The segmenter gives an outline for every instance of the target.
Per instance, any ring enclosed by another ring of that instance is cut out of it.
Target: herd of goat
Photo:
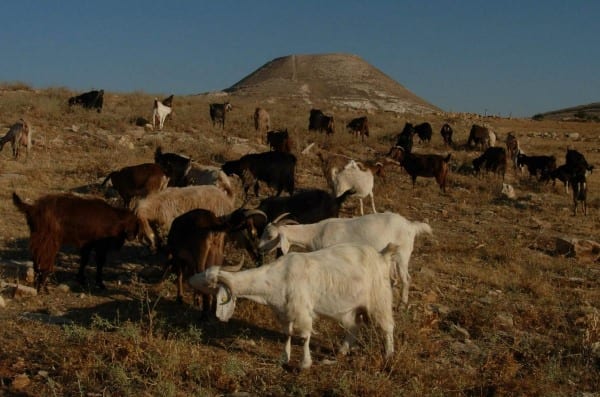
[[[296,333],[305,339],[301,368],[312,364],[309,346],[313,320],[320,314],[338,320],[347,331],[340,353],[346,353],[355,340],[358,327],[367,317],[384,331],[386,358],[393,354],[393,286],[401,283],[401,301],[408,303],[410,281],[409,262],[417,235],[433,233],[428,223],[411,221],[393,212],[377,213],[373,196],[374,176],[381,175],[386,162],[402,166],[415,184],[417,176],[435,178],[441,190],[445,193],[451,155],[421,154],[411,152],[415,135],[422,142],[429,142],[433,136],[432,125],[407,123],[382,162],[360,162],[338,155],[317,153],[330,191],[319,189],[295,190],[296,159],[288,130],[272,131],[267,111],[258,107],[254,114],[255,129],[265,135],[271,151],[244,155],[219,167],[196,164],[189,157],[156,149],[153,162],[129,166],[109,173],[100,186],[111,184],[123,201],[122,208],[111,205],[101,198],[69,194],[45,195],[30,205],[13,192],[13,203],[26,217],[30,232],[30,250],[33,257],[36,289],[47,290],[47,278],[53,272],[57,254],[63,245],[72,245],[80,250],[79,282],[85,283],[85,269],[94,250],[96,259],[96,287],[105,288],[102,272],[108,250],[119,250],[125,242],[137,239],[155,251],[162,249],[167,253],[166,271],[177,274],[177,300],[182,301],[185,280],[196,292],[195,301],[204,316],[215,315],[225,321],[232,315],[236,298],[242,297],[271,306],[288,337],[285,346],[286,361],[290,359],[291,336]],[[508,134],[506,148],[496,146],[496,135],[486,127],[472,125],[467,144],[480,147],[483,153],[472,162],[476,174],[483,170],[504,176],[507,164],[526,169],[541,180],[558,179],[573,189],[574,213],[580,201],[586,214],[586,176],[593,168],[578,151],[568,149],[565,164],[557,168],[554,156],[529,156],[522,151],[515,136]],[[5,143],[12,142],[14,158],[18,158],[20,145],[30,149],[31,137],[27,123],[20,119],[0,141],[0,151]],[[224,266],[228,243],[243,248],[258,266],[243,271],[240,266]],[[335,133],[334,118],[314,108],[310,112],[308,130]],[[103,90],[70,98],[67,103],[101,111]],[[161,101],[154,99],[153,123],[161,129],[172,108],[173,95]],[[226,113],[232,110],[231,104],[210,104],[209,112],[213,125],[224,127]],[[276,195],[262,199],[256,208],[243,208],[250,196],[250,186],[258,199],[261,182],[273,188]],[[352,196],[360,198],[360,217],[340,218],[339,213],[344,202]],[[347,123],[348,130],[363,139],[369,137],[368,118],[364,116]],[[234,174],[240,179],[244,194],[242,207],[237,209],[231,178]],[[452,126],[445,124],[439,133],[447,147],[454,147]],[[370,196],[373,214],[364,215],[362,200]],[[278,259],[268,264],[262,264],[264,255],[277,250]]]

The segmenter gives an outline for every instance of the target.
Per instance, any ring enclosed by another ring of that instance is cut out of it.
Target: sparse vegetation
[[[202,322],[188,295],[184,305],[175,304],[175,285],[170,281],[158,285],[163,262],[138,244],[130,244],[110,257],[105,271],[106,293],[74,284],[79,255],[67,248],[60,253],[48,296],[12,297],[8,287],[1,291],[7,307],[0,309],[0,394],[37,396],[96,395],[216,396],[236,392],[275,396],[486,395],[579,395],[600,391],[600,264],[552,255],[555,237],[564,235],[600,241],[600,181],[596,172],[589,177],[589,216],[571,216],[571,199],[560,186],[542,185],[509,169],[505,179],[518,191],[516,200],[500,199],[501,180],[491,175],[476,178],[468,172],[449,172],[448,194],[441,194],[434,180],[418,180],[414,190],[405,171],[389,166],[385,181],[375,179],[376,209],[395,211],[413,220],[428,220],[435,237],[417,238],[410,268],[412,281],[408,307],[401,307],[399,290],[396,294],[395,356],[386,363],[382,357],[382,342],[376,330],[367,327],[361,334],[357,349],[344,358],[334,355],[343,330],[329,320],[319,320],[311,345],[315,363],[309,371],[294,370],[302,350],[300,339],[293,339],[291,368],[280,365],[284,336],[273,314],[264,306],[241,300],[230,323]],[[430,121],[435,132],[430,144],[415,144],[415,152],[448,154],[438,132],[444,122],[451,122],[456,144],[465,144],[473,119],[464,116],[449,121],[442,115],[399,114],[375,111],[369,114],[370,136],[364,145],[340,128],[332,138],[306,131],[310,105],[298,99],[228,96],[235,109],[229,113],[225,132],[211,126],[207,109],[214,96],[174,97],[173,114],[167,118],[163,132],[149,132],[130,123],[132,117],[150,117],[154,95],[143,93],[105,93],[105,106],[101,114],[67,106],[66,99],[75,93],[59,88],[43,90],[0,88],[0,125],[4,128],[23,116],[33,125],[33,150],[28,160],[14,161],[6,151],[0,152],[0,263],[31,260],[27,250],[28,230],[24,217],[14,209],[10,196],[13,190],[29,200],[51,192],[72,191],[101,194],[98,185],[111,169],[152,161],[155,147],[188,155],[200,163],[215,164],[215,160],[234,159],[252,149],[265,151],[264,136],[256,136],[251,116],[258,103],[269,110],[274,128],[288,128],[298,156],[297,187],[327,187],[315,154],[299,155],[309,143],[359,159],[372,159],[386,152],[405,122]],[[544,118],[538,121],[495,118],[488,121],[502,144],[507,133],[514,130],[526,152],[554,154],[562,164],[567,146],[580,150],[592,164],[600,164],[598,131],[592,123],[559,122]],[[327,111],[335,115],[338,126],[365,112],[328,103]],[[453,150],[451,170],[469,164],[480,152]],[[351,201],[343,207],[342,216],[358,215],[357,202]],[[17,389],[16,378],[24,374],[30,382]],[[0,269],[4,281],[14,281],[14,273]],[[564,132],[578,132],[578,140],[565,140]],[[554,131],[556,138],[543,136],[537,131]],[[56,287],[60,282],[70,286],[67,291]],[[109,190],[109,199],[118,202]]]

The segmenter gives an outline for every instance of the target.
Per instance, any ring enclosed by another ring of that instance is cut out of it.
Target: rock
[[[0,298],[0,308],[4,308],[6,307],[6,303],[3,297],[1,295]]]
[[[451,311],[449,307],[441,304],[430,304],[429,307],[431,311],[441,315],[447,315]]]
[[[504,313],[498,313],[496,316],[496,324],[502,328],[512,328],[514,327],[514,323],[512,315]]]
[[[150,132],[154,131],[154,129],[152,125],[153,124],[145,124],[144,129],[146,132]]]
[[[70,289],[69,285],[62,283],[64,284],[59,284],[56,289],[61,292],[66,293],[70,292],[71,289]]]
[[[26,374],[18,374],[20,375],[16,375],[14,379],[12,380],[11,385],[12,389],[17,390],[21,390],[27,387],[31,382],[29,378]]]
[[[512,199],[516,198],[516,195],[513,187],[509,184],[503,183],[501,193],[504,196],[510,199]]]
[[[30,296],[37,296],[37,291],[35,288],[24,286],[26,285],[19,284],[7,283],[7,287],[8,286],[13,288],[13,297]]]
[[[575,139],[573,140],[579,139],[580,136],[579,133],[565,133],[565,137],[571,139]]]
[[[466,340],[470,339],[470,333],[464,328],[456,324],[451,324],[450,327],[451,334],[456,337],[458,337],[464,340]]]
[[[583,262],[600,262],[600,243],[590,240],[582,240],[574,238],[562,237],[556,237],[556,247],[554,253],[556,255],[563,255],[569,257],[574,257]]]

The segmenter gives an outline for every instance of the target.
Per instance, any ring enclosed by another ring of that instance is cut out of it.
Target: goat
[[[184,186],[197,185],[213,185],[218,187],[225,191],[229,197],[233,197],[234,193],[234,188],[228,176],[222,171],[220,167],[207,165],[193,164],[190,169],[186,174],[184,178]]]
[[[160,233],[155,233],[150,224],[153,223],[157,231],[168,232],[172,222],[177,216],[194,209],[201,208],[210,210],[218,216],[233,212],[234,198],[215,186],[205,185],[207,186],[191,186],[179,188],[173,187],[154,193],[139,201],[135,210],[141,224],[141,238],[149,245],[150,249],[154,251],[160,241]]]
[[[288,133],[287,129],[281,130],[268,131],[266,137],[267,143],[272,151],[284,152],[291,153],[292,149],[292,143]]]
[[[261,133],[266,132],[270,130],[270,117],[267,111],[263,108],[257,107],[255,110],[253,117],[254,121],[255,130]]]
[[[93,90],[70,98],[69,97],[68,104],[70,107],[74,105],[80,105],[86,109],[91,109],[95,108],[100,114],[103,106],[103,100],[104,90]]]
[[[356,136],[360,136],[363,142],[365,138],[369,136],[368,117],[366,116],[356,118],[352,119],[346,126],[349,132]]]
[[[240,159],[223,163],[222,170],[228,175],[237,174],[242,181],[245,197],[248,198],[248,190],[251,184],[254,184],[254,193],[257,198],[258,196],[260,180],[277,189],[277,197],[285,190],[291,195],[294,191],[296,158],[293,154],[280,152],[264,152],[244,155]]]
[[[23,146],[26,148],[27,157],[29,156],[29,152],[31,148],[32,140],[32,134],[31,129],[29,125],[25,120],[21,118],[16,123],[11,126],[9,130],[4,137],[0,138],[0,152],[8,141],[11,143],[13,158],[18,159],[20,152],[20,147]]]
[[[158,164],[165,174],[169,179],[168,187],[181,187],[186,186],[185,179],[188,172],[190,171],[192,164],[191,158],[174,153],[163,153],[162,149],[159,145],[155,151],[154,159],[156,164]]]
[[[341,244],[310,253],[295,253],[280,258],[274,262],[261,267],[237,272],[227,272],[218,267],[211,267],[206,272],[193,275],[188,282],[195,289],[214,292],[218,289],[224,290],[227,296],[224,305],[233,306],[227,311],[232,314],[236,298],[246,298],[269,306],[277,316],[287,336],[284,350],[285,363],[289,363],[291,351],[291,337],[295,330],[304,339],[303,356],[300,367],[309,368],[312,364],[309,344],[313,328],[313,321],[319,314],[339,321],[346,330],[346,335],[339,354],[346,354],[355,341],[360,319],[367,317],[381,328],[385,335],[385,359],[390,358],[394,353],[393,338],[394,325],[390,277],[391,259],[399,249],[391,243],[379,252],[369,246],[360,244]],[[220,319],[227,321],[230,315]]]
[[[571,169],[573,173],[582,173],[586,174],[593,171],[594,166],[589,164],[585,158],[583,154],[582,154],[576,150],[572,149],[567,149],[566,156],[565,154],[566,165]]]
[[[441,128],[440,133],[443,139],[445,146],[452,147],[453,143],[452,139],[453,131],[452,127],[447,123],[445,123]]]
[[[340,196],[345,192],[349,190],[354,190],[354,195],[359,198],[361,215],[364,215],[363,198],[370,196],[372,205],[373,213],[377,213],[374,203],[373,191],[374,183],[374,176],[370,169],[361,168],[355,160],[350,160],[343,169],[339,171],[335,170],[331,175],[332,179],[333,191],[336,196]]]
[[[378,251],[389,243],[393,243],[399,246],[399,250],[394,256],[396,267],[391,277],[395,283],[398,273],[403,283],[402,301],[407,304],[410,281],[410,277],[408,269],[410,257],[413,250],[415,237],[424,232],[431,234],[431,228],[427,223],[410,221],[400,215],[389,212],[370,214],[355,218],[332,218],[323,220],[317,223],[302,225],[282,225],[275,221],[267,225],[259,241],[258,247],[260,251],[265,252],[273,251],[278,246],[285,255],[293,245],[305,251],[314,251],[340,243],[361,243],[370,245]]]
[[[428,177],[434,177],[443,193],[446,191],[447,174],[449,169],[448,164],[452,154],[449,154],[445,157],[434,154],[415,154],[407,152],[401,147],[392,147],[388,155],[402,166],[403,166],[412,179],[413,189],[415,185],[417,176]]]
[[[55,258],[62,245],[72,245],[80,249],[81,260],[77,279],[80,283],[85,283],[85,276],[84,271],[89,261],[91,252],[95,250],[97,263],[96,278],[96,286],[102,289],[106,288],[103,282],[102,272],[108,250],[119,250],[126,240],[132,240],[137,236],[139,229],[139,223],[137,217],[128,209],[115,208],[99,198],[86,198],[70,194],[59,194],[43,196],[32,205],[23,202],[19,196],[13,192],[12,199],[19,211],[25,214],[30,231],[30,241],[29,245],[33,258],[35,275],[35,285],[38,292],[43,288],[47,290],[46,282],[48,275],[53,273]]]
[[[224,244],[225,232],[230,232],[245,225],[246,211],[242,210],[237,210],[229,214],[218,217],[210,210],[202,209],[194,209],[179,216],[173,220],[168,236],[167,247],[168,263],[167,267],[177,274],[177,301],[181,303],[183,299],[183,277],[189,278],[193,274],[205,271],[209,266],[222,266],[224,259]],[[214,312],[214,302],[210,302],[210,297],[206,294],[202,294],[202,311],[205,316],[210,311]]]
[[[517,169],[517,157],[520,152],[520,148],[518,139],[516,137],[513,132],[509,132],[506,138],[506,149],[508,158],[511,160],[514,169]]]
[[[481,150],[485,150],[489,147],[494,146],[491,141],[492,132],[486,127],[475,124],[473,124],[468,138],[467,145],[472,147],[478,144],[481,148]],[[495,133],[493,136],[494,144],[495,142]]]
[[[167,98],[169,105],[166,104],[160,101],[156,98],[154,98],[153,114],[152,119],[152,124],[154,130],[156,125],[157,120],[159,125],[159,130],[162,131],[166,117],[173,111],[171,106],[172,102],[172,95]]]
[[[539,176],[540,181],[549,179],[549,175],[556,167],[556,158],[553,156],[530,156],[520,153],[517,156],[517,166],[522,167],[527,166],[530,176]]]
[[[103,188],[110,179],[113,187],[119,194],[122,198],[126,209],[130,206],[132,198],[137,197],[144,197],[154,192],[160,191],[166,188],[168,183],[168,179],[161,168],[157,165],[152,163],[143,164],[121,168],[120,170],[111,172],[104,180],[101,185]]]
[[[556,183],[556,179],[560,180],[564,185],[566,194],[568,194],[569,185],[569,181],[572,175],[572,171],[568,165],[564,164],[549,172],[548,178],[553,180],[553,187]]]
[[[406,122],[402,132],[398,134],[395,146],[401,147],[409,154],[412,150],[413,142],[413,138],[416,132],[414,126],[410,123]],[[388,152],[388,156],[390,155]]]
[[[472,162],[475,173],[478,175],[482,166],[485,168],[486,172],[492,171],[497,174],[502,176],[503,180],[505,175],[506,169],[506,152],[504,148],[500,147],[488,147],[482,155],[476,158]]]
[[[228,102],[224,103],[213,103],[209,104],[209,109],[210,117],[214,128],[215,124],[221,124],[222,129],[224,129],[225,119],[226,113],[232,110],[232,105]]]
[[[268,220],[273,220],[283,214],[287,214],[286,219],[290,219],[302,224],[314,223],[324,219],[338,217],[340,209],[342,205],[348,197],[355,193],[354,189],[344,192],[339,197],[335,197],[328,192],[320,189],[308,189],[294,194],[288,197],[270,197],[262,200],[256,209],[262,213],[264,217],[257,219],[253,222],[253,230],[250,231],[251,236],[259,237],[263,232]]]
[[[576,173],[570,177],[569,182],[571,184],[573,192],[573,215],[575,216],[577,213],[578,202],[581,202],[583,215],[587,215],[587,186],[586,177],[585,173]]]
[[[324,132],[328,135],[335,133],[335,128],[334,117],[325,115],[321,110],[317,109],[311,109],[310,111],[308,131],[313,131]]]
[[[414,127],[416,135],[419,137],[419,142],[421,143],[426,142],[430,142],[433,134],[433,131],[430,123],[429,122],[425,122],[420,124],[419,124]]]

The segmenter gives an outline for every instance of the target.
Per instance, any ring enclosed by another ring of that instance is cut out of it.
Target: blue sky
[[[22,81],[37,88],[66,87],[77,91],[98,88],[120,92],[142,91],[154,94],[190,94],[227,88],[273,58],[292,54],[351,53],[359,56],[429,102],[445,110],[519,116],[600,101],[600,1],[594,1],[354,1],[228,1],[121,1],[22,0],[0,2],[0,82]]]

